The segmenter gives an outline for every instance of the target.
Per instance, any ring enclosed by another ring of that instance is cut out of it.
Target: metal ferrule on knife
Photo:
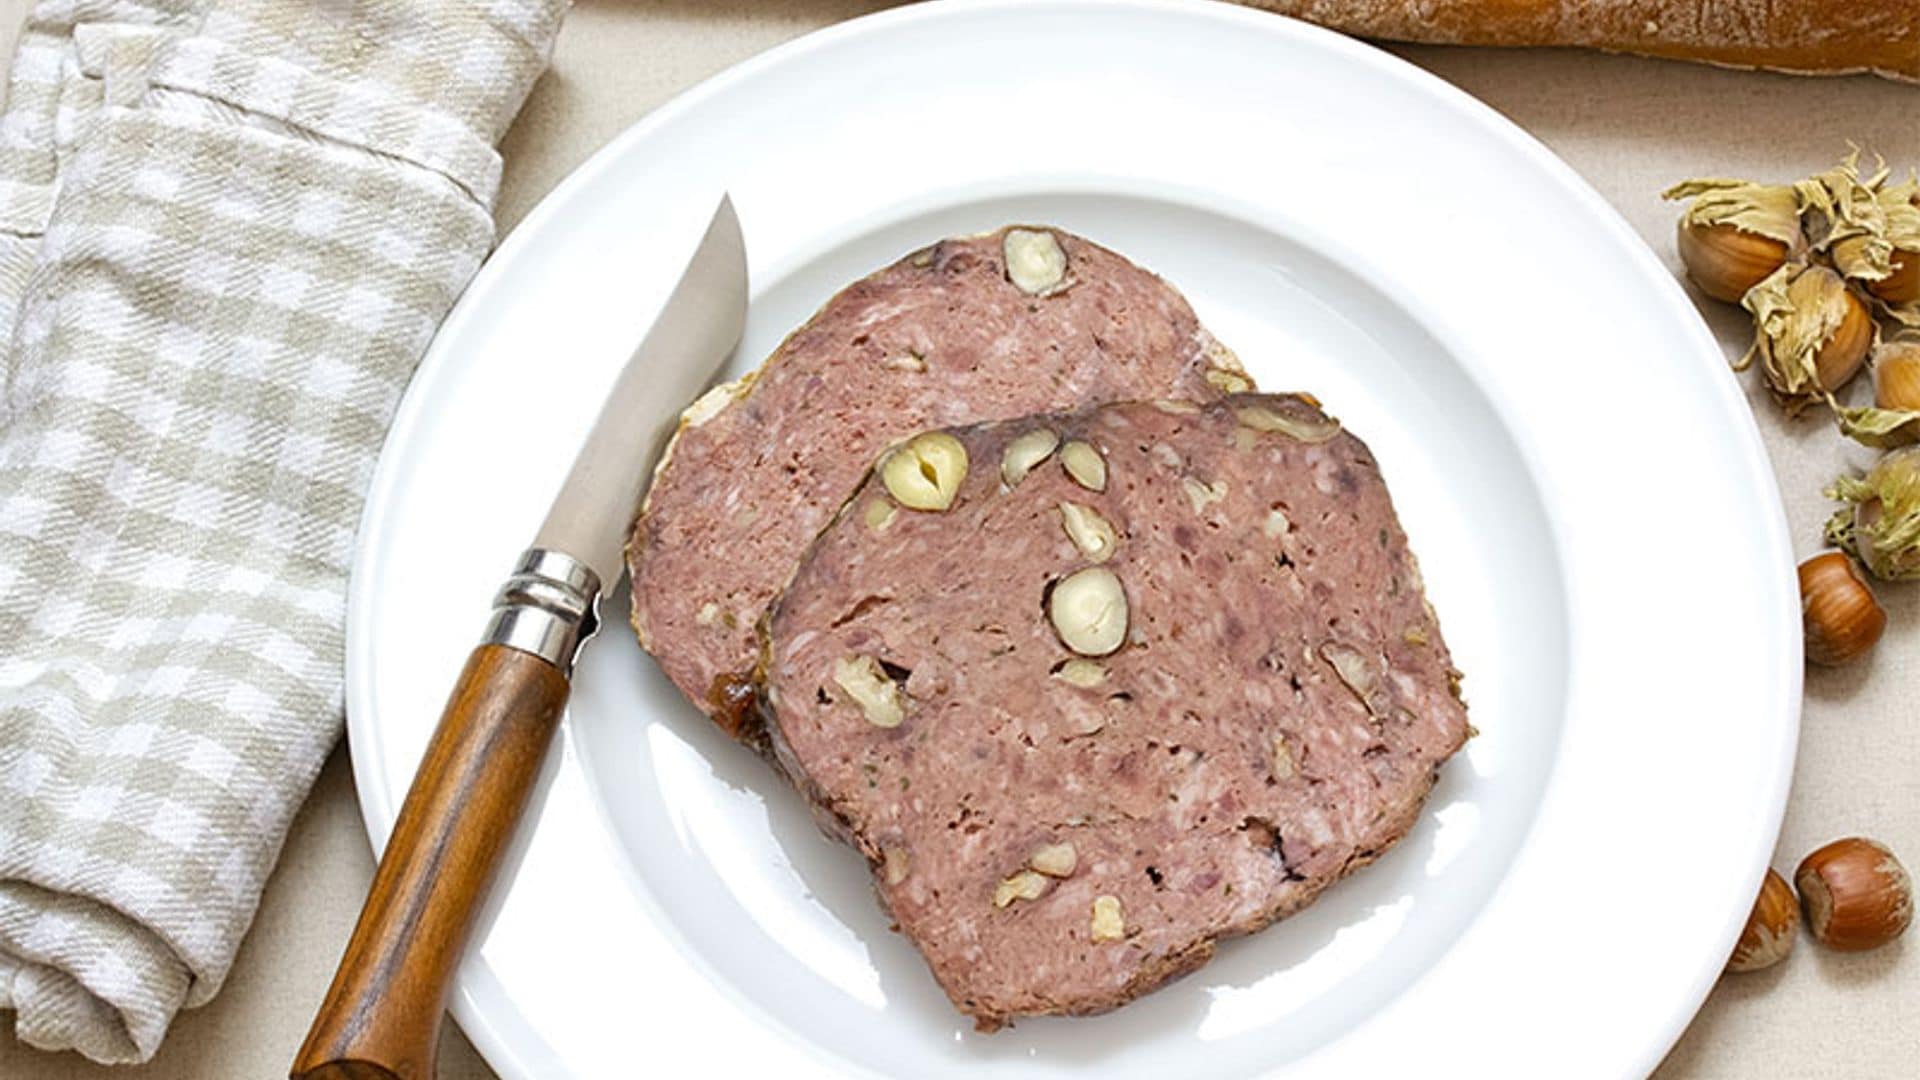
[[[520,650],[543,658],[568,675],[581,646],[599,630],[597,610],[602,584],[592,568],[563,552],[534,547],[523,552],[510,577],[497,593],[483,641]]]

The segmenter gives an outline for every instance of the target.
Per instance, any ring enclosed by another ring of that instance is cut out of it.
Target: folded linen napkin
[[[113,1063],[151,1058],[177,1010],[206,1002],[221,985],[297,806],[339,731],[345,575],[361,501],[389,418],[421,351],[494,239],[490,210],[501,165],[493,147],[545,65],[566,0],[42,0],[20,41],[0,137],[0,591],[0,1008],[14,1008],[19,1039]]]

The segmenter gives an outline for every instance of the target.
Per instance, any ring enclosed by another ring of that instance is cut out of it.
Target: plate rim
[[[916,24],[1072,9],[1079,17],[1096,18],[1100,12],[1144,11],[1233,23],[1304,48],[1340,54],[1372,75],[1405,83],[1522,155],[1611,234],[1644,280],[1691,332],[1674,348],[1721,367],[1726,357],[1698,311],[1667,267],[1614,206],[1540,140],[1468,92],[1384,49],[1290,17],[1236,5],[1198,0],[946,0],[888,9],[819,28],[744,59],[682,90],[628,126],[563,177],[487,257],[436,331],[392,416],[366,496],[354,543],[347,607],[345,654],[346,727],[361,818],[376,856],[383,850],[403,792],[388,790],[378,767],[386,752],[372,732],[375,704],[355,643],[369,639],[364,626],[375,598],[365,591],[395,477],[394,447],[404,441],[429,405],[428,389],[458,360],[444,344],[463,323],[471,299],[508,270],[587,187],[653,134],[732,88],[808,54],[840,48],[847,41]],[[1743,438],[1736,458],[1757,481],[1767,505],[1754,518],[1767,527],[1754,546],[1769,549],[1783,572],[1776,589],[1790,581],[1793,550],[1784,506],[1758,426],[1733,380],[1717,379],[1710,384]],[[1803,668],[1792,662],[1775,674],[1778,743],[1772,756],[1776,764],[1749,886],[1757,891],[1785,813],[1796,756]],[[466,970],[456,982],[452,1012],[491,1066],[513,1078],[539,1076],[480,1002]],[[1646,1042],[1639,1064],[1650,1072],[1684,1032],[1721,974],[1717,964],[1701,970],[1686,996],[1692,1005]],[[1729,913],[1722,937],[1729,951],[1746,920],[1744,910]],[[1799,659],[1798,633],[1786,639],[1793,659]],[[1564,759],[1557,750],[1551,769],[1557,771]]]

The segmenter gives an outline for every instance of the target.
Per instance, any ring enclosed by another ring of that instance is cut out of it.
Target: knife
[[[470,655],[418,768],[331,987],[289,1073],[293,1080],[433,1080],[440,1021],[474,916],[521,815],[568,696],[570,674],[579,650],[598,628],[597,606],[603,583],[618,582],[626,530],[657,455],[686,404],[705,388],[741,338],[749,280],[742,236],[730,199],[724,198],[657,320],[624,366],[545,520],[498,594],[481,643]]]

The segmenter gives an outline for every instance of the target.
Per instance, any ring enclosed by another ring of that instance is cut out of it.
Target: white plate
[[[1171,278],[1267,388],[1310,388],[1372,446],[1383,466],[1461,668],[1480,735],[1448,768],[1418,828],[1379,863],[1285,924],[1229,946],[1202,972],[1105,1018],[1027,1022],[992,1037],[970,1032],[872,902],[861,860],[816,835],[798,798],[681,704],[620,624],[624,595],[608,602],[614,625],[587,653],[562,741],[458,985],[457,1018],[507,1078],[764,1075],[1062,1076],[1095,1066],[1102,1077],[1374,1076],[1416,1067],[1491,1076],[1619,1077],[1650,1070],[1707,992],[1743,920],[1777,829],[1792,763],[1801,663],[1785,519],[1754,428],[1713,341],[1665,270],[1596,195],[1548,152],[1485,107],[1382,52],[1279,18],[1216,5],[1048,2],[940,4],[859,20],[772,51],[689,92],[615,141],[548,198],[483,270],[443,328],[398,414],[363,523],[350,611],[349,727],[364,816],[379,846],[494,587],[538,520],[615,371],[652,316],[720,190],[733,192],[758,278],[740,371],[840,286],[923,242],[1016,220],[1051,220],[1108,244]]]

